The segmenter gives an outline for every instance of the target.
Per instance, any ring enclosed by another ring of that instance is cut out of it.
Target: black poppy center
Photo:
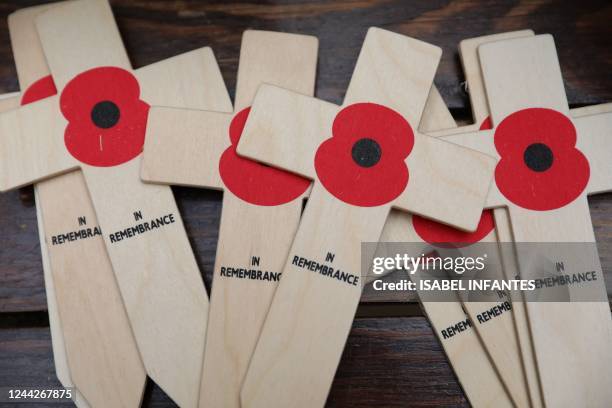
[[[527,166],[532,170],[538,172],[542,172],[548,170],[552,166],[554,159],[553,153],[551,149],[546,145],[541,143],[535,143],[528,146],[524,153],[524,161]]]
[[[91,118],[93,122],[96,126],[100,128],[107,129],[112,127],[119,121],[120,117],[120,111],[117,105],[111,101],[101,101],[94,106],[91,112]]]
[[[364,138],[359,140],[353,145],[352,150],[352,157],[355,163],[360,166],[368,168],[373,166],[377,164],[380,160],[382,153],[380,146],[374,139]]]

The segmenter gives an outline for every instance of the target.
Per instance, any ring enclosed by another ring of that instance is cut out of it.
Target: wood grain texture
[[[388,407],[430,407],[436,404],[447,407],[469,407],[460,389],[427,320],[423,317],[378,319],[370,318],[357,319],[353,324],[327,403],[328,408],[347,407],[366,408],[374,405]],[[53,371],[50,337],[48,327],[14,328],[0,330],[0,385],[59,386]],[[175,407],[168,397],[150,382],[145,393],[143,407]],[[71,407],[71,404],[53,404],[49,407]],[[42,405],[25,404],[20,406],[31,408]]]
[[[349,76],[367,27],[378,26],[412,36],[441,46],[445,51],[436,82],[450,108],[466,108],[468,99],[461,86],[462,76],[455,46],[463,39],[497,32],[530,28],[538,33],[547,32],[554,35],[558,44],[570,101],[582,104],[597,103],[612,99],[612,80],[604,67],[610,67],[610,39],[612,32],[609,3],[604,0],[591,0],[575,2],[537,0],[523,3],[517,1],[497,0],[485,4],[476,0],[461,1],[435,0],[426,2],[398,0],[350,1],[299,1],[295,0],[269,1],[262,4],[251,2],[215,0],[211,1],[186,0],[182,2],[113,0],[112,4],[133,66],[138,67],[208,44],[217,54],[229,88],[234,90],[241,32],[249,28],[295,32],[317,36],[321,39],[320,72],[316,95],[340,103],[347,87]],[[14,68],[9,64],[10,52],[6,27],[0,29],[0,91],[18,90]],[[6,0],[0,6],[0,17],[27,5],[41,4],[45,0]]]
[[[223,209],[215,262],[215,283],[212,288],[199,402],[200,407],[221,406],[227,408],[240,406],[239,396],[241,384],[276,288],[276,279],[243,279],[245,274],[227,275],[226,269],[272,272],[274,276],[282,269],[301,216],[304,192],[310,184],[297,182],[303,188],[290,197],[270,198],[283,192],[291,183],[279,181],[279,173],[252,162],[248,162],[234,154],[231,145],[237,143],[235,122],[240,120],[241,111],[249,105],[260,83],[270,83],[310,95],[314,93],[318,42],[315,37],[275,32],[248,30],[243,35],[234,116],[228,113],[160,107],[153,107],[149,113],[141,176],[144,181],[192,186],[202,188],[224,190]]]
[[[188,0],[179,2],[112,0],[113,9],[132,64],[137,68],[201,46],[212,46],[229,90],[235,89],[238,55],[242,30],[247,28],[277,30],[314,35],[320,38],[319,71],[316,92],[318,96],[337,103],[341,102],[367,26],[375,25],[413,36],[442,47],[444,52],[435,80],[445,101],[461,124],[471,122],[471,116],[456,47],[461,39],[503,31],[530,28],[537,33],[553,33],[556,41],[570,107],[612,101],[612,78],[609,74],[612,63],[612,11],[608,2],[601,0],[574,2],[537,0],[530,2],[495,0],[490,2],[437,0],[426,2],[398,0],[348,1],[274,1],[258,4],[236,1],[205,1]],[[375,402],[383,406],[430,406],[435,404],[468,406],[447,366],[442,350],[432,339],[427,323],[412,324],[409,319],[379,319],[364,327],[355,327],[340,368],[343,377],[337,378],[327,404],[334,407],[367,405]],[[46,307],[32,189],[0,195],[0,312],[22,312],[45,311]],[[186,188],[174,188],[175,196],[207,288],[211,283],[222,197],[222,193]],[[48,339],[45,346],[38,338],[10,331],[11,351],[21,358],[24,348],[34,347],[37,358],[27,357],[24,364],[0,364],[1,384],[6,378],[26,379],[35,374],[45,379],[53,377]],[[590,208],[603,269],[607,276],[608,293],[612,294],[612,193],[589,197]],[[0,5],[0,92],[17,91],[18,87],[6,22],[7,15],[19,8],[45,3],[44,0],[5,0]],[[405,300],[370,292],[366,289],[362,301],[367,301],[375,313],[389,301],[398,302]],[[148,388],[144,406],[173,406],[159,390]],[[37,313],[18,314],[32,324]],[[2,313],[0,323],[6,322],[12,314]],[[375,337],[368,342],[354,340],[368,338],[373,333]],[[367,360],[361,352],[381,360]]]
[[[52,245],[56,235],[74,230],[79,217],[86,217],[92,227],[97,227],[98,223],[81,172],[74,172],[38,184],[34,187],[49,318],[57,377],[65,387],[75,387],[75,402],[79,408],[109,404],[116,406],[134,406],[140,403],[146,380],[146,376],[110,262],[101,236],[66,245]],[[9,16],[9,25],[14,56],[20,85],[24,92],[34,83],[50,74],[35,25],[35,18],[55,6],[51,5],[23,9]]]
[[[111,163],[115,167],[106,167],[103,161],[90,161],[72,153],[75,158],[69,158],[70,136],[67,129],[65,147],[62,135],[66,119],[61,119],[56,104],[56,96],[1,114],[0,127],[4,136],[0,141],[3,158],[2,186],[24,184],[24,179],[35,181],[67,170],[75,160],[88,163],[79,163],[105,237],[110,258],[147,373],[182,406],[196,406],[204,345],[208,299],[171,191],[168,187],[141,184],[140,177],[139,145],[134,151],[134,155]],[[120,72],[130,80],[130,74],[117,68],[130,68],[110,6],[105,0],[80,0],[52,8],[36,17],[36,28],[51,72],[62,96],[62,113],[67,119],[65,99],[85,104],[69,94],[81,77],[78,73],[111,63],[116,67],[105,69]],[[230,105],[217,65],[209,48],[202,48],[149,65],[136,71],[137,82],[132,78],[134,97],[138,97],[140,83],[142,98],[151,104],[222,110]],[[110,245],[126,237],[113,232],[131,228],[133,216],[137,221],[146,217],[152,221],[138,226],[141,235],[117,245]],[[100,133],[99,153],[111,152],[109,138]],[[132,136],[139,137],[129,129],[139,129],[128,122],[125,129]],[[153,231],[153,225],[165,225],[165,229]],[[100,92],[101,87],[92,86],[92,92]],[[96,313],[107,313],[103,307]],[[137,387],[127,387],[136,391],[138,397]],[[47,150],[54,154],[40,153]],[[33,111],[36,117],[28,117]]]
[[[545,406],[573,405],[604,406],[612,399],[612,393],[606,380],[612,373],[612,352],[609,347],[612,340],[612,324],[608,302],[593,301],[584,303],[530,302],[526,304]],[[484,81],[494,127],[518,109],[535,106],[553,109],[568,115],[569,111],[553,37],[546,35],[481,45],[479,49]],[[530,211],[511,201],[508,205],[511,225],[516,242],[595,242],[586,195],[590,193],[588,188],[564,206],[545,211]],[[601,268],[598,255],[583,246],[579,252],[555,247],[547,251],[546,256],[565,263],[569,270],[593,270],[600,274]],[[583,151],[589,161],[593,149],[586,148],[603,127],[582,127],[578,124],[593,117],[587,116],[572,119],[578,129],[576,146]],[[541,259],[537,263],[519,245],[518,250],[519,269],[522,277],[527,279],[540,276],[545,267]],[[605,284],[600,281],[591,286],[593,293],[604,294]],[[568,292],[573,300],[584,285],[570,285]],[[580,345],[587,332],[589,340],[588,353]],[[603,170],[596,167],[599,162],[592,162],[590,171],[594,174]],[[603,126],[608,136],[612,129],[608,121]],[[598,117],[606,117],[607,113],[598,113]],[[612,186],[608,185],[605,190],[610,191]],[[604,190],[603,186],[598,186],[598,191]]]
[[[112,1],[113,10],[132,64],[138,67],[202,46],[212,46],[229,90],[235,90],[238,56],[242,31],[247,28],[281,30],[318,36],[320,40],[319,73],[315,94],[340,104],[367,27],[376,24],[395,31],[416,36],[441,47],[444,52],[435,80],[445,101],[459,121],[470,122],[469,99],[463,87],[463,76],[457,51],[457,43],[466,38],[502,31],[531,28],[537,33],[548,32],[555,36],[570,107],[612,101],[612,78],[609,73],[612,62],[612,27],[609,23],[612,13],[609,3],[601,0],[573,3],[561,1],[544,2],[540,0],[524,4],[502,0],[490,2],[464,1],[459,5],[446,1],[371,1],[367,2],[337,1],[332,4],[324,1],[283,1],[258,5],[234,1],[132,2],[128,0]],[[0,311],[33,311],[46,309],[31,189],[23,205],[16,201],[17,193],[0,196],[0,238],[5,244],[0,249]],[[181,211],[194,217],[186,222],[192,243],[200,248],[197,253],[206,283],[210,283],[217,231],[203,227],[219,224],[219,213],[214,211],[197,212],[202,209],[220,209],[221,194],[175,187]],[[20,8],[45,3],[44,0],[8,0],[0,3],[0,92],[17,91],[18,86],[6,21],[8,14]],[[591,197],[589,201],[604,272],[609,276],[612,269],[612,193]],[[363,298],[368,301],[389,301],[394,299],[368,295],[367,288]],[[608,293],[612,295],[612,278],[608,278]]]
[[[476,229],[494,166],[493,158],[415,132],[413,151],[394,157],[387,152],[386,165],[394,160],[410,169],[410,178],[394,196],[377,195],[360,188],[374,173],[367,173],[355,165],[342,163],[344,149],[367,128],[369,133],[393,134],[393,127],[383,129],[353,119],[343,122],[351,109],[368,109],[370,113],[360,113],[374,123],[392,120],[372,113],[373,106],[399,115],[411,131],[409,123],[419,123],[433,83],[433,75],[439,59],[439,48],[409,37],[374,27],[368,30],[348,88],[342,110],[333,104],[271,86],[260,86],[237,150],[239,154],[285,170],[295,171],[295,163],[286,164],[289,157],[307,171],[300,174],[314,179],[314,185],[291,249],[242,388],[241,402],[244,407],[264,407],[274,405],[301,407],[316,407],[324,405],[361,293],[361,284],[357,281],[363,257],[354,251],[362,242],[377,242],[391,207],[413,212],[469,230]],[[379,182],[393,184],[403,173],[390,167],[387,172],[378,173]],[[358,176],[329,184],[328,172],[354,173]],[[395,139],[371,136],[389,149],[402,149]],[[355,280],[340,277],[347,285],[317,275],[321,270],[329,276],[352,276]],[[341,192],[354,190],[357,202],[342,196]],[[313,150],[312,139],[320,142],[321,134],[329,138]],[[344,165],[328,165],[334,159]]]

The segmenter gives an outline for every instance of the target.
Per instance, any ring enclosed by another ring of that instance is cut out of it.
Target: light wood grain
[[[406,160],[410,173],[410,182],[404,191],[393,203],[393,207],[410,212],[467,230],[474,230],[480,218],[481,208],[484,204],[482,197],[486,196],[490,182],[489,177],[496,161],[490,156],[478,154],[455,144],[448,143],[415,132],[415,143],[412,152]],[[331,125],[340,107],[314,98],[292,92],[270,85],[262,85],[259,90],[242,138],[238,146],[238,153],[309,178],[315,178],[313,157],[320,143],[331,135]],[[447,200],[450,196],[465,204],[457,209],[452,200]],[[419,200],[425,195],[432,200]],[[453,157],[452,161],[441,159]],[[299,149],[295,149],[295,143],[299,145]],[[422,98],[423,106],[426,97]],[[429,156],[435,158],[428,161]]]
[[[490,345],[486,342],[489,338],[480,335],[480,331],[488,331],[478,324],[478,320],[466,313],[467,308],[462,307],[462,300],[457,296],[455,302],[425,301],[421,300],[421,305],[432,326],[469,401],[474,407],[514,406],[514,400],[507,391],[498,373],[507,367],[496,367],[494,347],[508,348],[508,344],[504,342]],[[380,250],[384,249],[384,243],[395,242],[410,242],[410,248],[416,248],[417,243],[421,243],[420,251],[412,255],[417,256],[432,248],[419,237],[414,228],[411,215],[393,210],[388,218],[380,238],[381,245]],[[421,130],[425,132],[456,127],[456,123],[449,114],[445,104],[435,96],[433,87],[423,115],[429,118],[433,118],[437,120],[421,120]],[[416,283],[423,277],[421,271],[411,276],[411,280]],[[449,335],[451,328],[460,326],[462,330],[453,335]],[[490,233],[484,240],[495,240],[495,233]],[[378,254],[375,256],[394,256],[395,254]],[[431,297],[431,293],[423,293],[424,298]],[[480,75],[479,69],[473,75]],[[515,333],[509,333],[513,339]],[[495,327],[499,330],[499,322]],[[466,301],[465,306],[471,305]],[[514,351],[519,353],[515,346]],[[470,318],[472,322],[466,323]],[[438,132],[440,136],[444,132]],[[421,294],[417,289],[417,294]]]
[[[498,387],[506,387],[510,394],[502,392],[508,403],[520,406],[529,406],[530,402],[520,357],[520,352],[513,323],[512,312],[507,312],[483,323],[478,316],[504,301],[499,300],[471,302],[462,298],[458,298],[474,326],[470,330],[475,330],[483,343],[466,340],[464,346],[473,348],[470,354],[475,356],[475,362],[488,358],[485,354],[484,358],[477,353],[488,353],[492,364],[499,374],[492,381],[500,381]],[[434,249],[443,257],[447,251],[444,247],[434,247],[422,241],[421,237],[415,232],[411,215],[404,214],[389,218],[380,242],[387,241],[386,236],[392,242],[421,243],[421,249],[414,256]],[[499,40],[499,38],[512,38],[514,33],[505,33],[492,36],[488,36],[462,41],[461,55],[466,71],[466,78],[469,83],[480,81],[480,67],[476,49],[478,44]],[[477,377],[467,377],[463,384],[469,399],[477,406],[482,404],[482,396],[491,385],[475,381],[470,384],[470,379],[477,380]],[[504,279],[500,262],[500,254],[488,251],[487,267],[486,273],[491,276],[479,276],[479,278]],[[448,323],[446,316],[438,316],[444,312],[444,308],[432,306],[427,316],[435,321],[434,325],[440,326],[441,322]],[[482,94],[471,94],[471,100],[477,104],[476,112],[480,109],[485,119],[487,106],[486,95]],[[454,348],[447,349],[449,359],[454,366],[456,361],[459,372],[465,375],[461,356],[453,354]],[[496,232],[492,231],[480,241],[489,243],[488,250],[492,250],[497,239]],[[442,111],[437,116],[444,118],[443,112],[448,111],[445,105],[433,101],[427,108]],[[453,127],[455,122],[439,120],[437,125],[441,129]],[[470,256],[470,246],[461,249],[463,256]],[[465,128],[451,129],[446,133],[450,134],[465,130]],[[444,137],[445,131],[439,131],[435,133],[439,137]],[[474,92],[484,92],[484,88],[475,87]],[[422,302],[425,309],[434,302]],[[455,341],[454,336],[440,341],[450,340]],[[452,303],[447,303],[448,308],[453,308]],[[516,36],[526,35],[520,31]],[[471,255],[478,256],[483,254],[476,253]],[[475,126],[467,126],[469,130]],[[474,250],[482,250],[482,246]],[[461,304],[453,307],[461,308]],[[475,122],[479,124],[482,120]]]
[[[41,256],[46,296],[52,349],[53,353],[53,364],[57,378],[63,387],[68,388],[73,388],[74,392],[72,400],[78,408],[89,408],[90,405],[81,392],[75,385],[70,371],[63,326],[61,321],[53,277],[51,273],[51,269],[48,251],[45,245],[42,244],[45,238],[44,233],[44,227],[40,210],[40,206],[36,205],[38,228],[41,244]],[[35,197],[37,198],[37,192],[35,189]]]
[[[36,205],[45,280],[56,365],[58,377],[70,386],[76,386],[76,402],[78,406],[101,406],[108,404],[119,407],[134,407],[140,405],[145,386],[146,376],[108,256],[101,235],[62,244],[55,242],[57,236],[77,231],[98,228],[98,223],[81,173],[77,171],[42,182],[35,186]],[[50,75],[34,24],[35,16],[54,7],[43,6],[26,9],[10,16],[9,25],[20,86],[25,90],[36,81]],[[82,225],[79,221],[83,216],[88,224]]]
[[[44,243],[44,227],[40,213],[40,208],[37,204],[37,213],[38,229],[41,245],[41,257],[48,314],[55,373],[62,386],[66,388],[73,388],[73,401],[78,408],[88,408],[89,404],[85,399],[80,391],[76,388],[71,376],[67,355],[64,332],[60,317],[54,282],[52,277],[48,251]],[[20,105],[21,96],[19,92],[0,95],[0,112],[18,108]],[[36,201],[40,201],[37,196]]]
[[[478,325],[477,330],[492,356],[498,355],[494,360],[512,394],[514,400],[520,407],[529,405],[535,408],[542,406],[540,387],[524,305],[518,298],[512,304],[512,311],[506,313],[485,325]],[[489,110],[478,53],[478,48],[481,44],[514,38],[533,36],[533,30],[523,30],[505,33],[501,33],[463,40],[459,43],[460,55],[469,94],[474,126],[480,126],[489,116]],[[513,279],[517,274],[515,254],[510,243],[499,247],[497,268],[501,273],[495,278],[502,279]],[[507,208],[492,209],[495,222],[495,239],[501,242],[512,242],[513,238],[508,218]],[[466,309],[474,321],[480,310],[487,310],[483,305],[477,304],[466,304]]]
[[[97,217],[104,232],[109,255],[147,373],[181,406],[196,406],[204,345],[208,301],[201,277],[170,189],[164,186],[143,185],[139,178],[140,156],[122,165],[108,168],[97,168],[81,164],[69,156],[63,142],[63,129],[65,122],[58,110],[57,96],[17,110],[17,114],[0,117],[3,132],[8,131],[23,137],[21,144],[12,139],[1,147],[10,149],[9,157],[19,157],[5,167],[15,166],[15,162],[32,160],[37,165],[24,174],[19,172],[26,166],[13,169],[3,181],[11,187],[53,176],[69,169],[66,163],[82,169]],[[81,0],[67,3],[42,14],[35,21],[46,58],[60,94],[67,82],[83,70],[110,64],[130,70],[130,66],[108,3],[101,0]],[[149,104],[190,107],[204,109],[222,109],[230,104],[211,51],[203,49],[154,64],[135,74],[141,86],[141,96]],[[152,232],[111,244],[110,235],[139,223],[135,218],[134,212],[142,213],[143,221],[164,217],[175,220]],[[40,154],[45,150],[58,153],[44,158]],[[184,77],[195,72],[195,77]]]
[[[224,185],[219,169],[221,156],[231,145],[229,136],[232,114],[164,108],[154,108],[150,111],[142,173],[143,180],[158,183],[166,183],[224,190],[223,205],[215,265],[199,403],[200,407],[240,407],[239,393],[245,373],[277,285],[277,280],[261,280],[228,276],[221,272],[227,268],[280,273],[299,223],[302,207],[302,196],[285,203],[271,206],[254,205],[240,198]],[[312,94],[314,89],[317,55],[317,41],[315,37],[260,31],[246,31],[243,36],[236,94],[236,114],[250,104],[258,86],[265,82]],[[263,192],[280,187],[265,184],[268,180],[252,180]]]
[[[484,36],[471,38],[462,40],[459,44],[459,55],[466,81],[474,123],[479,126],[489,115],[488,103],[482,77],[480,63],[477,50],[481,44],[508,39],[530,36],[534,35],[533,30],[522,30],[509,32],[493,34]]]
[[[596,406],[604,405],[612,399],[611,389],[607,380],[612,374],[612,323],[607,302],[578,302],[566,303],[544,302],[528,302],[527,309],[545,404],[549,406],[575,405]],[[543,35],[532,38],[512,40],[501,43],[483,45],[480,49],[481,62],[493,123],[498,123],[510,113],[521,108],[534,106],[550,108],[565,114],[569,112],[554,42],[550,36]],[[530,211],[513,205],[509,206],[511,223],[515,240],[519,242],[579,242],[586,243],[595,241],[585,193],[572,203],[553,211],[539,212]],[[573,254],[557,254],[552,255],[553,259],[564,260],[566,265],[572,265],[580,269],[595,270],[601,277],[601,268],[598,257],[590,258]],[[526,259],[519,253],[519,269],[523,278],[538,277],[537,269],[546,266],[538,263],[528,264],[534,259]],[[595,284],[605,293],[604,281],[600,278]],[[589,132],[583,128],[584,133],[578,135],[581,145]],[[588,333],[588,347],[579,346],[585,342],[585,333]],[[572,285],[568,288],[569,292],[580,290]]]
[[[608,302],[528,302],[526,307],[539,376],[541,382],[544,404],[554,406],[566,404],[596,406],[609,399],[609,388],[603,384],[602,374],[609,370],[611,328]],[[482,45],[479,50],[485,85],[494,125],[510,113],[526,107],[545,107],[569,113],[554,44],[550,36],[537,36]],[[590,249],[586,248],[579,254],[565,246],[556,253],[541,254],[549,258],[563,261],[569,269],[576,268],[602,272],[595,252],[594,237],[586,200],[587,191],[571,203],[552,211],[531,211],[508,202],[496,187],[491,189],[487,205],[508,207],[513,239],[519,243],[531,242],[568,243],[594,243]],[[547,271],[550,265],[518,248],[518,269],[522,278],[527,279],[540,276],[537,271]],[[488,131],[449,137],[451,141],[495,154]],[[600,279],[589,285],[573,285],[568,287],[569,295],[588,289],[605,296],[604,280]],[[589,352],[577,345],[584,341],[584,333],[589,333]],[[582,147],[588,137],[580,133],[577,145]],[[592,119],[592,115],[574,119],[575,123]]]
[[[288,406],[303,407],[323,406],[340,357],[361,292],[361,282],[352,284],[361,274],[358,248],[361,242],[377,242],[392,205],[403,204],[401,200],[375,207],[351,206],[335,198],[317,180],[313,170],[314,153],[321,141],[331,136],[331,123],[339,107],[309,97],[270,86],[262,86],[259,90],[239,146],[239,153],[274,166],[316,179],[283,272],[283,277],[278,287],[248,371],[241,394],[242,407]],[[372,102],[390,106],[418,125],[432,85],[433,75],[441,51],[424,43],[379,29],[370,29],[363,45],[347,95],[347,103]],[[487,156],[472,156],[469,166],[471,178],[482,176],[480,185],[489,185],[487,173],[494,166]],[[476,206],[478,215],[482,209],[473,201],[466,203],[468,212],[457,216],[431,209],[428,216],[444,214],[445,221],[469,228],[476,225],[469,212]],[[300,257],[344,272],[348,280],[340,281],[300,267]],[[411,179],[425,178],[435,185],[439,178],[438,159],[432,160],[436,163],[419,170],[416,162],[410,163]],[[467,178],[455,170],[456,180],[464,184],[459,201],[469,201],[469,195],[482,201],[487,191],[479,192],[466,184]],[[451,146],[440,156],[456,158],[461,161],[474,153]],[[428,149],[434,139],[418,135],[414,150]]]

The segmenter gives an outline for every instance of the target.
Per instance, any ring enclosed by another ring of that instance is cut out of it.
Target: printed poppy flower
[[[587,158],[576,147],[576,129],[569,118],[557,111],[543,108],[529,108],[512,113],[499,124],[495,132],[495,147],[501,158],[495,170],[495,178],[498,189],[511,202],[523,208],[539,211],[548,211],[563,207],[576,199],[585,189],[590,176],[590,168]]]
[[[481,241],[485,237],[495,228],[494,218],[492,210],[483,210],[477,229],[473,232],[465,232],[437,222],[414,215],[412,218],[414,228],[418,235],[426,242],[432,244],[452,244],[453,247],[461,247]],[[493,128],[489,116],[480,124],[480,130],[484,130]]]
[[[60,110],[68,122],[64,136],[65,144],[69,152],[79,161],[92,166],[103,167],[115,166],[129,161],[140,154],[144,145],[145,131],[149,105],[140,99],[140,88],[137,80],[129,71],[115,67],[103,67],[92,69],[79,74],[66,85],[60,97]]]
[[[414,133],[409,123],[398,113],[384,106],[372,103],[358,103],[346,107],[339,112],[334,120],[332,130],[333,136],[320,145],[315,156],[315,167],[319,180],[330,193],[343,202],[357,206],[366,207],[379,206],[387,203],[398,197],[406,188],[409,178],[409,173],[405,161],[414,146]]]
[[[229,134],[231,142],[231,146],[227,148],[220,158],[219,169],[221,177],[225,185],[234,195],[251,204],[263,206],[274,206],[287,203],[299,197],[306,191],[310,184],[310,180],[295,175],[237,155],[236,150],[251,108],[245,108],[234,117],[230,125]]]
[[[21,105],[26,105],[51,96],[52,96],[58,93],[51,75],[48,75],[38,80],[31,84],[23,94],[21,101]]]

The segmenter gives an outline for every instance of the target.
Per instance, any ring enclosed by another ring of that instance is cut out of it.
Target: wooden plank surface
[[[397,0],[349,1],[278,1],[278,5],[216,0],[170,2],[159,0],[144,2],[112,0],[113,9],[131,61],[135,68],[202,46],[212,46],[229,90],[234,90],[242,31],[247,28],[286,31],[319,36],[320,56],[316,95],[335,103],[341,103],[367,27],[374,25],[416,37],[441,47],[444,53],[434,82],[457,120],[470,122],[469,98],[463,87],[463,77],[456,46],[462,39],[497,32],[530,28],[537,33],[551,33],[555,37],[570,107],[612,101],[612,78],[609,74],[612,63],[612,7],[604,0],[573,2],[537,0],[523,3],[501,0],[491,2],[434,0],[427,2]],[[355,323],[328,404],[334,407],[377,402],[381,406],[400,405],[407,400],[414,406],[466,404],[441,350],[424,319],[360,319]],[[44,316],[46,305],[32,189],[0,195],[0,368],[0,384],[7,384],[9,378],[21,379],[23,383],[49,384],[54,381],[48,328],[35,316]],[[177,201],[206,284],[210,288],[217,239],[222,193],[175,187]],[[608,295],[612,293],[612,193],[588,198],[603,269],[607,276]],[[19,90],[10,46],[6,16],[19,8],[44,3],[39,0],[8,0],[0,3],[0,93]],[[393,307],[388,304],[405,300],[366,289],[361,301],[380,315],[378,302],[384,313],[420,312],[414,305]],[[156,388],[148,387],[144,406],[170,406],[169,400]],[[22,325],[44,325],[37,328],[7,329],[1,325],[17,315]]]
[[[467,407],[467,402],[426,319],[422,317],[388,318],[383,320],[376,318],[361,318],[354,322],[327,404],[329,408],[342,407],[365,408],[373,405],[387,407],[405,407],[408,401],[411,407],[440,406]],[[0,385],[11,385],[55,387],[60,386],[53,373],[50,337],[47,327],[16,327],[0,329]],[[159,388],[149,383],[145,393],[143,407],[171,407],[175,406]],[[71,404],[51,404],[54,408],[69,407]],[[41,407],[35,404],[23,404],[19,407]]]
[[[137,3],[121,0],[111,3],[133,65],[138,67],[208,44],[214,50],[229,90],[235,89],[241,31],[247,28],[280,30],[316,35],[320,40],[319,74],[315,94],[324,99],[338,103],[342,100],[367,27],[374,24],[439,45],[444,50],[435,81],[444,99],[457,119],[470,121],[469,98],[463,87],[463,76],[456,47],[461,39],[502,31],[530,28],[537,33],[547,32],[555,36],[570,107],[612,101],[612,78],[609,74],[612,63],[612,27],[609,23],[612,10],[606,1],[588,1],[575,4],[559,1],[547,2],[538,0],[524,5],[498,0],[483,6],[479,1],[463,1],[460,5],[448,1],[408,2],[399,0],[362,2],[284,1],[275,6],[223,1],[202,2],[196,1],[174,2],[157,1]],[[32,200],[22,204],[15,200],[17,193],[0,196],[0,240],[5,243],[0,250],[0,311],[29,311],[45,309],[42,273]],[[185,221],[209,287],[215,251],[216,229],[207,227],[218,225],[219,212],[198,212],[200,206],[220,208],[221,194],[178,188],[178,200],[187,217]],[[17,79],[11,52],[6,17],[16,9],[45,2],[40,0],[21,1],[11,0],[0,3],[0,93],[18,90]],[[612,193],[589,198],[604,271],[610,276],[612,260]],[[383,298],[365,289],[363,301],[390,301],[388,297]],[[612,279],[608,278],[608,293],[612,294]]]
[[[529,2],[494,0],[485,4],[476,0],[454,2],[447,0],[434,0],[426,2],[397,0],[349,1],[312,1],[284,0],[258,5],[253,2],[227,1],[223,0],[170,2],[162,0],[135,2],[127,0],[112,0],[113,8],[132,63],[138,67],[205,45],[212,46],[219,60],[228,88],[234,90],[241,33],[244,29],[251,28],[304,33],[320,37],[320,72],[316,92],[321,97],[337,103],[341,102],[365,32],[368,26],[377,26],[416,37],[441,46],[444,52],[436,82],[448,104],[453,108],[464,108],[467,104],[467,97],[461,87],[462,76],[456,48],[460,40],[490,33],[530,28],[538,33],[547,32],[554,35],[559,49],[570,102],[585,104],[612,100],[612,77],[608,75],[610,64],[610,5],[604,0],[574,2],[537,0]],[[6,15],[18,8],[45,2],[41,0],[6,0],[0,6],[0,87],[2,91],[17,90],[14,68],[11,63],[7,29],[4,23]]]

